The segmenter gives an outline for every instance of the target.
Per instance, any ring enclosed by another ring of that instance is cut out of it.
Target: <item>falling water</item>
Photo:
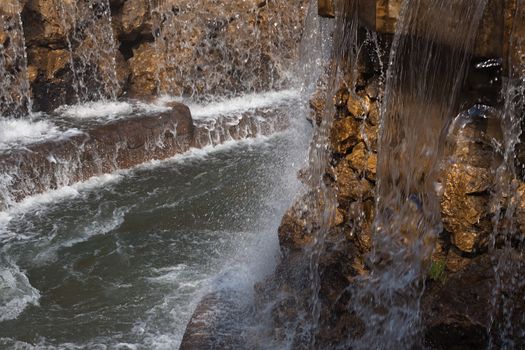
[[[524,297],[525,289],[523,246],[523,222],[516,220],[516,215],[523,214],[523,208],[519,206],[525,192],[525,188],[519,184],[523,177],[523,166],[518,158],[522,145],[520,140],[522,136],[522,124],[525,102],[525,64],[521,51],[514,49],[523,47],[524,39],[522,35],[525,15],[524,2],[519,0],[514,10],[507,63],[508,76],[501,92],[505,102],[501,118],[504,145],[503,160],[496,172],[494,193],[492,197],[492,206],[495,212],[493,223],[493,230],[489,248],[494,254],[494,272],[496,285],[493,291],[493,300],[491,340],[489,348],[513,349],[525,347],[525,316],[518,306],[522,302],[517,299]]]
[[[316,126],[309,152],[309,170],[307,182],[309,190],[308,198],[305,204],[308,208],[310,225],[307,229],[311,232],[313,239],[307,253],[310,296],[307,307],[307,314],[303,316],[308,326],[303,327],[295,337],[295,341],[301,344],[305,344],[314,349],[316,345],[316,337],[319,326],[321,313],[321,307],[319,296],[321,285],[321,279],[319,265],[321,256],[325,248],[325,241],[335,217],[335,210],[337,205],[333,189],[326,185],[326,176],[329,166],[330,151],[329,147],[330,131],[335,112],[333,107],[324,109],[321,123]],[[330,67],[320,87],[323,91],[326,106],[333,106],[331,99],[336,93],[346,72],[346,67],[351,66],[351,70],[355,69],[356,57],[358,49],[357,44],[357,12],[355,8],[350,12],[349,6],[354,6],[355,2],[339,1],[337,8],[339,14],[346,13],[352,13],[353,17],[340,16],[335,26],[331,60],[336,63]]]
[[[60,1],[56,3],[59,13],[61,13],[63,30],[66,34],[66,38],[70,54],[70,64],[73,75],[73,83],[78,103],[84,103],[89,101],[108,100],[114,100],[118,97],[119,87],[116,68],[116,50],[113,32],[109,0],[96,0],[76,1]]]
[[[419,345],[420,320],[419,303],[423,288],[422,280],[426,273],[437,235],[441,231],[440,204],[435,190],[441,146],[439,136],[456,108],[458,93],[465,73],[470,51],[487,1],[434,1],[404,0],[391,51],[382,110],[377,176],[377,199],[372,252],[367,256],[371,270],[368,276],[362,278],[353,291],[354,296],[351,307],[362,320],[366,329],[362,337],[351,342],[355,348],[404,349]]]
[[[302,21],[306,1],[293,4],[283,0],[262,2],[258,5],[248,0],[233,12],[232,9],[240,4],[214,3],[204,0],[192,1],[148,0],[152,25],[152,33],[155,39],[153,44],[155,55],[162,57],[155,73],[157,92],[163,94],[191,97],[198,100],[209,99],[212,94],[216,96],[228,96],[273,89],[280,89],[288,86],[291,79],[287,74],[297,56],[293,44],[300,40]],[[290,24],[281,22],[290,19],[295,22]],[[266,26],[266,30],[261,30],[261,26]]]
[[[24,33],[21,18],[21,5],[18,0],[9,0],[0,4],[0,75],[1,79],[0,84],[0,116],[12,116],[19,117],[27,114],[31,109],[30,87],[28,77],[27,62]]]

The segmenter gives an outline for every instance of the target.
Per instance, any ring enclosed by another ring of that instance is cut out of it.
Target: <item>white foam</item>
[[[188,104],[191,112],[194,119],[208,118],[216,116],[235,114],[235,113],[251,111],[257,109],[278,106],[298,99],[301,95],[299,90],[289,89],[290,90],[275,91],[260,93],[248,94],[234,98],[203,105],[201,104]]]
[[[165,96],[159,97],[156,101],[151,104],[141,104],[145,109],[150,108],[154,111],[156,107],[161,110],[169,109],[168,105],[172,102],[178,102],[186,104],[190,109],[193,119],[205,119],[220,116],[231,115],[263,108],[280,106],[287,103],[298,100],[301,96],[300,90],[296,89],[288,89],[286,90],[247,94],[237,97],[226,99],[220,99],[210,103],[196,103],[179,97]]]
[[[106,174],[99,176],[93,177],[85,181],[74,184],[70,186],[65,186],[58,189],[27,197],[20,202],[15,204],[10,207],[6,211],[0,212],[0,242],[7,238],[10,238],[9,231],[4,229],[15,216],[30,211],[44,209],[48,204],[69,198],[75,198],[82,192],[90,189],[102,187],[104,185],[119,181],[123,175],[121,171],[120,173]],[[21,238],[18,234],[16,238]]]
[[[66,131],[62,131],[55,125],[47,121],[33,121],[25,119],[4,119],[0,121],[0,150],[4,150],[29,144],[43,141],[48,139],[68,137],[81,133],[76,129],[70,129]]]
[[[61,106],[54,112],[56,112],[68,117],[78,119],[96,119],[98,118],[113,119],[120,116],[125,116],[133,113],[133,106],[127,102],[119,102],[98,101],[69,106]]]
[[[153,277],[147,277],[146,279],[151,282],[155,283],[164,284],[170,284],[178,282],[180,279],[181,274],[188,270],[188,266],[184,264],[180,264],[172,267],[163,268],[159,269],[153,269],[153,273],[160,275]]]
[[[162,99],[158,99],[152,103],[137,102],[134,105],[138,112],[143,113],[159,113],[163,112],[168,111],[172,108],[167,105],[168,104],[166,103],[170,101],[166,101]]]
[[[38,290],[31,286],[27,277],[16,265],[8,264],[8,266],[1,266],[0,271],[0,322],[7,320],[14,319],[18,317],[29,304],[38,305],[40,294]]]

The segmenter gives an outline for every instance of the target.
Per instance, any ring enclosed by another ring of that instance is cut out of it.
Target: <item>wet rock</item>
[[[480,248],[484,238],[490,234],[491,228],[488,208],[489,194],[487,192],[492,184],[492,176],[489,170],[464,164],[454,164],[448,172],[446,176],[445,189],[441,204],[444,225],[446,230],[450,232],[452,237],[452,243],[460,249],[466,252],[472,252]]]
[[[326,107],[326,99],[325,92],[318,89],[310,99],[309,101],[309,105],[311,110],[311,113],[313,117],[311,118],[318,126],[321,125],[323,114]]]
[[[366,86],[364,90],[367,97],[373,101],[377,100],[380,96],[381,91],[380,84],[380,78],[378,77],[374,77],[368,81]]]
[[[475,55],[482,57],[490,57],[501,56],[503,51],[503,12],[505,7],[509,7],[513,1],[489,0],[483,16],[475,43],[472,47]],[[395,33],[396,25],[400,18],[403,0],[371,0],[370,3],[375,3],[375,9],[372,5],[370,11],[360,13],[363,22],[368,24],[368,26],[380,33]],[[462,7],[469,5],[459,0],[450,1],[448,6],[437,6],[430,0],[424,0],[421,4],[420,10],[414,18],[421,23],[427,23],[431,21],[430,16],[437,17],[442,19],[442,25],[448,28],[454,28],[462,25],[463,18],[459,16]],[[442,31],[432,38],[428,32],[423,35],[436,42],[451,46],[458,46],[460,42],[448,31]]]
[[[378,149],[379,126],[377,125],[371,125],[367,123],[365,123],[363,129],[359,135],[359,141],[363,142],[366,144],[367,148],[373,152],[377,153]]]
[[[200,301],[187,326],[180,346],[180,350],[213,349],[248,349],[248,341],[242,333],[241,325],[245,324],[246,320],[249,315],[249,307],[240,302],[244,296],[232,290],[233,291],[222,291],[208,294]]]
[[[117,20],[120,25],[121,31],[119,37],[133,40],[144,28],[149,15],[149,7],[147,2],[142,0],[128,0],[124,2],[117,16]]]
[[[352,153],[346,156],[346,160],[350,163],[350,167],[360,174],[364,174],[367,179],[371,180],[375,180],[376,171],[377,163],[377,156],[375,153],[368,151],[364,142],[360,142],[353,148]]]
[[[164,60],[163,56],[157,52],[153,43],[142,43],[140,46],[133,50],[133,56],[129,61],[129,65],[131,73],[131,80],[130,93],[134,96],[155,95],[157,91],[158,81],[161,77],[157,78],[159,65],[161,65]]]
[[[467,265],[469,265],[472,261],[473,260],[462,256],[453,250],[451,250],[447,253],[446,258],[446,267],[448,271],[453,272],[459,272],[465,269]]]
[[[522,236],[525,236],[525,184],[523,183],[518,187],[517,192],[517,197],[516,220],[519,226],[519,230],[520,230]]]
[[[380,106],[378,101],[373,101],[375,102],[371,104],[368,116],[367,121],[374,126],[379,125],[380,119]]]
[[[292,207],[286,212],[283,218],[278,230],[280,246],[292,250],[300,250],[312,243],[313,237],[307,228],[307,224],[309,223],[308,214],[304,207],[305,200],[304,198],[296,201]]]
[[[336,120],[333,123],[331,130],[331,144],[334,151],[338,153],[345,154],[353,148],[359,141],[359,123],[353,117],[347,117],[342,119]]]
[[[55,48],[66,48],[67,44],[66,37],[68,33],[65,32],[63,24],[63,18],[60,7],[63,1],[66,4],[71,2],[71,0],[28,0],[26,7],[23,13],[24,30],[26,42],[29,46],[38,45],[36,46]]]
[[[117,51],[115,59],[116,77],[118,82],[119,88],[118,94],[121,95],[128,91],[128,87],[131,74],[131,70],[127,62],[119,51]]]
[[[37,110],[50,111],[55,109],[61,105],[74,103],[76,100],[75,90],[71,87],[74,86],[74,78],[70,66],[70,55],[67,50],[59,49],[55,50],[37,47],[28,50],[28,59],[30,63],[33,84],[32,84],[34,103],[34,108]]]
[[[427,288],[422,300],[422,314],[424,318],[425,334],[425,343],[433,349],[477,349],[486,348],[488,341],[488,328],[490,324],[490,313],[486,311],[491,309],[493,282],[493,270],[489,256],[485,256],[476,259],[463,270],[454,274],[448,274],[443,283],[435,283]]]
[[[335,17],[335,10],[333,0],[319,0],[318,5],[318,12],[319,16],[331,18]]]
[[[371,101],[369,97],[363,92],[349,94],[347,102],[347,108],[351,115],[358,119],[364,119],[368,114],[370,110],[371,106]]]
[[[337,194],[339,199],[345,201],[352,200],[356,200],[364,198],[368,198],[372,196],[372,186],[368,180],[362,177],[352,169],[348,160],[343,160],[335,167],[334,172],[337,185]]]

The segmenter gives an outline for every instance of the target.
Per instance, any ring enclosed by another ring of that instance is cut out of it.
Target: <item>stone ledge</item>
[[[5,175],[0,184],[0,211],[29,196],[81,182],[93,177],[113,172],[122,169],[128,169],[148,161],[166,159],[187,151],[191,148],[201,148],[207,146],[213,146],[229,141],[255,137],[259,135],[268,135],[287,128],[288,123],[283,113],[249,113],[231,117],[223,116],[215,118],[194,121],[187,106],[175,102],[171,110],[153,115],[138,116],[88,128],[82,133],[66,139],[50,140],[0,154],[0,173]]]

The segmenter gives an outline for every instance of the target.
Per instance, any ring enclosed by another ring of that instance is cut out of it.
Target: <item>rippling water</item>
[[[272,137],[232,143],[212,149],[199,150],[164,162],[152,163],[127,172],[95,178],[86,183],[31,198],[7,212],[0,213],[0,262],[3,271],[0,277],[0,348],[23,347],[27,344],[67,348],[104,346],[126,348],[176,348],[180,343],[184,328],[199,300],[207,292],[224,288],[252,290],[253,283],[272,270],[278,253],[277,229],[281,216],[299,187],[294,175],[304,158],[307,126],[301,124],[298,128]]]

